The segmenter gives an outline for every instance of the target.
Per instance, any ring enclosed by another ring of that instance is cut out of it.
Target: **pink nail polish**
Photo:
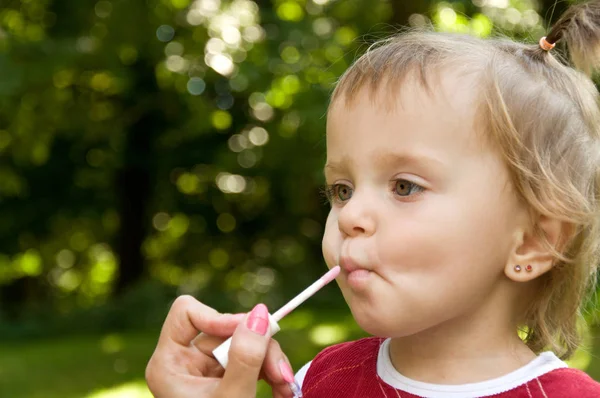
[[[280,359],[279,364],[279,368],[282,376],[286,383],[293,383],[294,381],[294,376],[293,372],[291,368],[286,361]]]
[[[284,380],[289,386],[291,390],[294,395],[294,398],[302,398],[302,393],[301,389],[295,380],[293,371],[287,362],[281,359],[278,364],[281,374]]]
[[[263,304],[259,304],[254,307],[249,316],[247,320],[247,327],[252,331],[256,333],[264,336],[268,330],[269,322],[268,315],[268,311],[267,307]]]

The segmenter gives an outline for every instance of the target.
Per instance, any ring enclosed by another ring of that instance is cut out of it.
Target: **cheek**
[[[397,264],[402,271],[406,271],[419,273],[424,272],[428,273],[435,270],[437,275],[441,277],[448,268],[454,268],[455,264],[467,261],[471,262],[480,260],[481,243],[489,234],[489,224],[485,223],[488,229],[487,235],[480,224],[482,214],[475,217],[469,208],[459,203],[451,203],[447,201],[435,200],[425,206],[412,208],[410,214],[399,217],[387,217],[380,223],[377,243],[380,260],[383,264]]]
[[[449,256],[451,251],[461,249],[456,247],[458,236],[458,218],[455,211],[447,212],[442,208],[446,205],[437,200],[427,203],[419,204],[407,209],[396,210],[387,217],[381,218],[378,226],[377,241],[377,251],[381,256],[380,261],[384,264],[399,264],[405,269],[414,268],[423,269],[434,265],[433,259],[439,260],[439,256]]]
[[[502,192],[497,194],[471,200],[468,204],[456,205],[455,219],[456,225],[448,229],[447,240],[453,243],[473,260],[472,266],[483,264],[497,265],[503,267],[513,242],[513,235],[517,225],[518,215],[517,209],[513,205],[513,198]],[[494,192],[490,186],[489,191]]]
[[[327,264],[331,267],[335,266],[338,260],[340,247],[342,242],[341,234],[338,227],[337,214],[336,215],[332,209],[327,218],[325,229],[322,242],[322,248],[323,256]]]
[[[384,227],[386,232],[379,234],[377,244],[381,263],[393,265],[389,270],[393,273],[398,272],[397,277],[419,278],[420,283],[440,283],[448,280],[468,284],[480,278],[482,283],[487,279],[493,278],[504,267],[507,249],[510,245],[510,229],[513,217],[507,211],[492,212],[490,207],[467,200],[461,201],[436,200],[420,208],[413,208],[410,216],[384,219],[385,224],[380,224],[379,233]],[[486,202],[495,209],[504,208],[490,200]]]

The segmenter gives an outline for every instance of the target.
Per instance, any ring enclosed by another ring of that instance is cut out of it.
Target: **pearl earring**
[[[514,268],[515,272],[520,272],[521,270],[521,266],[519,265],[515,265]]]

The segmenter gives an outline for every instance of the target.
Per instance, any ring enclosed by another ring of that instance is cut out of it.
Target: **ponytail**
[[[575,67],[590,76],[597,67],[600,66],[600,1],[596,0],[575,5],[569,8],[560,18],[551,29],[545,39],[551,45],[562,42],[566,43],[570,59]]]

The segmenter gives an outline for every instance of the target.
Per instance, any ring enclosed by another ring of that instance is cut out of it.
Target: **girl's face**
[[[508,281],[503,272],[516,240],[515,233],[527,218],[526,210],[519,202],[510,182],[508,171],[499,154],[491,149],[476,125],[474,97],[463,81],[446,76],[429,94],[417,83],[403,84],[397,103],[385,107],[377,106],[391,100],[387,94],[377,93],[373,102],[366,90],[360,91],[352,104],[345,106],[343,97],[333,105],[328,116],[326,178],[332,203],[323,238],[323,253],[329,268],[340,263],[342,270],[338,282],[355,319],[364,330],[377,336],[400,337],[414,334],[452,320],[465,319],[493,305],[506,291]]]

